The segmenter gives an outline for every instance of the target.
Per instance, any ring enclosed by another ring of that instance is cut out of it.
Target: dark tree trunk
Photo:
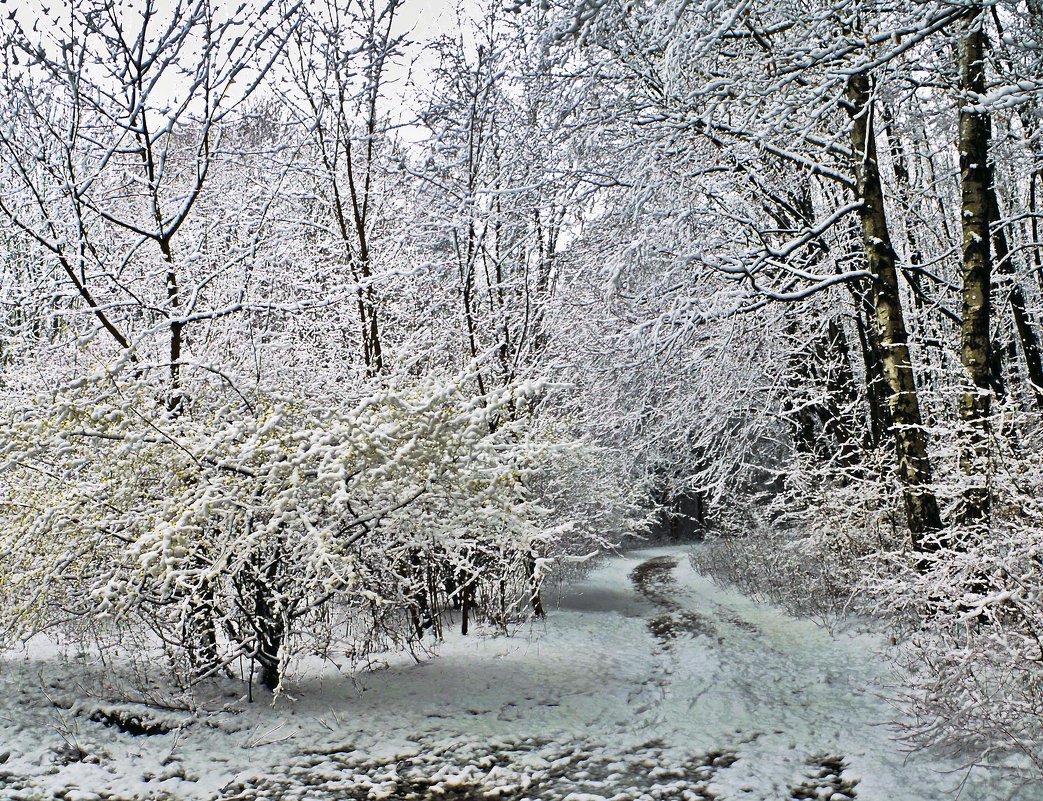
[[[826,400],[823,406],[823,428],[834,449],[838,465],[847,470],[853,470],[859,463],[858,445],[850,415],[856,400],[855,380],[850,360],[850,353],[844,330],[836,318],[830,318],[821,342],[822,363],[825,371],[824,379]]]
[[[869,424],[867,448],[875,448],[884,443],[893,425],[888,398],[888,391],[884,377],[881,350],[876,333],[871,295],[868,286],[863,285],[853,290],[859,311],[856,317],[856,324],[865,375],[867,404],[869,412]]]
[[[468,635],[470,628],[470,621],[474,607],[474,584],[476,576],[468,564],[459,568],[458,591],[460,600],[461,618],[461,635]],[[469,555],[465,553],[463,558],[467,559]]]
[[[851,121],[851,150],[860,157],[854,166],[861,205],[859,212],[867,269],[873,277],[870,286],[873,314],[872,321],[881,351],[881,366],[888,393],[899,476],[902,484],[904,506],[912,544],[915,550],[925,551],[937,549],[937,533],[942,527],[940,511],[931,487],[932,469],[929,457],[927,435],[924,430],[900,297],[895,255],[887,223],[874,134],[870,77],[864,74],[854,74],[849,80],[846,94]]]
[[[268,620],[262,620],[258,628],[258,645],[255,657],[261,669],[260,680],[263,686],[275,693],[281,682],[281,651],[285,636],[285,626],[281,616],[276,615]]]
[[[536,574],[536,560],[534,555],[530,553],[526,558],[526,569],[530,590],[530,601],[533,613],[537,618],[541,618],[545,617],[545,611],[542,603],[541,594],[541,581]]]
[[[961,358],[966,374],[959,404],[961,418],[970,430],[969,441],[962,462],[969,481],[960,501],[959,518],[963,523],[976,523],[988,518],[990,505],[989,472],[989,421],[992,387],[991,290],[990,212],[993,206],[991,171],[988,164],[991,122],[988,114],[968,108],[985,92],[983,9],[979,4],[968,11],[959,51],[959,65],[962,94],[959,118],[959,148],[962,192],[961,215],[963,234],[961,339]]]
[[[434,615],[432,605],[433,599],[429,591],[430,584],[428,570],[421,557],[419,549],[412,549],[410,553],[411,601],[409,605],[409,611],[415,634],[418,640],[422,639],[425,631],[433,626]]]
[[[270,548],[252,555],[249,568],[236,577],[236,586],[246,617],[246,622],[253,631],[253,661],[260,669],[260,683],[273,692],[277,690],[281,682],[282,650],[289,632],[289,625],[294,613],[281,596],[281,588],[285,587],[287,579],[284,560],[285,544],[278,538]]]
[[[1032,396],[1037,407],[1043,410],[1043,359],[1041,355],[1039,340],[1028,311],[1025,296],[1018,278],[1010,248],[1006,230],[1002,224],[995,228],[993,239],[997,274],[1003,276],[1008,285],[1008,298],[1016,333],[1024,358]],[[990,219],[995,224],[1002,218],[997,192],[994,184],[989,190],[990,212]]]

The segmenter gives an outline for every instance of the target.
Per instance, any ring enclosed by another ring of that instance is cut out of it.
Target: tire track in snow
[[[776,718],[779,710],[794,706],[775,683],[765,681],[765,674],[778,670],[784,676],[788,661],[759,624],[744,617],[743,611],[692,589],[702,578],[693,573],[687,559],[685,568],[680,570],[679,561],[683,555],[657,554],[642,560],[628,575],[636,591],[655,606],[658,613],[648,618],[647,625],[661,660],[656,680],[664,689],[658,703],[643,713],[650,728],[669,729],[679,703],[697,718],[704,707],[719,706],[721,692],[733,688],[736,702],[744,709],[736,718],[752,721],[767,709],[774,709]],[[808,754],[803,763],[812,765],[798,778],[772,780],[772,788],[781,798],[847,801],[856,797],[857,777],[843,774],[846,766],[843,756]],[[736,731],[728,748],[739,749],[764,738],[784,734],[789,727],[782,724],[770,731],[756,726]],[[700,683],[692,680],[690,664],[713,665],[713,669],[699,676]],[[736,762],[743,750],[731,750],[735,757],[727,767]],[[795,764],[780,772],[794,774]],[[716,660],[707,659],[711,653],[718,655]],[[754,792],[747,784],[746,792]]]

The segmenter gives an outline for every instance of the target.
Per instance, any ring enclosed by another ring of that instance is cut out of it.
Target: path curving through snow
[[[402,655],[384,668],[353,676],[320,664],[302,666],[301,679],[273,706],[229,698],[220,711],[156,736],[134,737],[92,720],[92,701],[70,692],[77,667],[54,661],[53,655],[6,656],[0,664],[0,755],[0,799],[191,799],[328,801],[395,799],[595,801],[714,801],[812,799],[875,801],[947,801],[966,779],[961,798],[971,801],[1040,801],[1041,788],[1023,788],[1020,795],[934,755],[902,753],[886,723],[896,713],[882,696],[891,677],[873,636],[830,633],[713,583],[693,570],[686,548],[655,548],[611,557],[549,602],[548,620],[525,624],[509,636],[451,636],[434,657],[417,663]],[[52,707],[56,700],[87,759],[63,760]]]
[[[1010,792],[985,776],[967,775],[958,765],[923,753],[905,754],[886,723],[897,713],[884,698],[891,673],[878,654],[879,639],[865,634],[831,634],[822,628],[718,586],[692,568],[687,547],[638,550],[606,560],[584,579],[564,589],[548,620],[513,638],[447,643],[438,658],[412,671],[414,681],[393,672],[370,686],[371,716],[384,704],[415,710],[407,749],[375,759],[371,750],[352,744],[310,761],[343,781],[343,772],[352,774],[351,787],[369,786],[374,777],[407,776],[397,788],[413,787],[417,798],[443,797],[447,791],[460,798],[563,799],[582,801],[677,798],[689,801],[814,799],[878,801],[940,801],[957,797],[985,801],[1007,799]],[[433,771],[443,780],[432,788],[424,783]]]
[[[1043,799],[1043,788],[1022,787],[1020,793],[981,772],[969,772],[957,761],[922,752],[908,753],[896,740],[891,722],[899,713],[887,699],[893,692],[894,674],[880,654],[881,638],[867,634],[831,633],[809,621],[793,618],[777,608],[717,585],[693,569],[688,548],[661,548],[631,552],[609,561],[562,597],[561,611],[637,617],[647,627],[653,661],[649,691],[631,706],[633,715],[625,729],[626,737],[652,731],[670,747],[735,753],[734,763],[716,774],[710,786],[722,799],[778,799],[803,798],[940,801],[957,798],[987,801],[1012,798]],[[608,591],[628,584],[632,592],[609,598]]]

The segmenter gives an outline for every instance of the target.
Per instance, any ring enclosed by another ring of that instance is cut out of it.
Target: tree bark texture
[[[958,142],[961,178],[962,266],[961,361],[966,373],[959,403],[960,417],[969,429],[969,441],[962,456],[963,468],[968,480],[961,499],[959,517],[962,523],[973,523],[987,518],[990,504],[988,472],[992,348],[990,328],[991,316],[991,271],[990,228],[992,205],[992,177],[988,162],[991,121],[987,112],[975,110],[972,106],[985,91],[983,12],[979,6],[968,12],[959,48],[959,68],[961,89]]]
[[[993,235],[993,244],[997,274],[1003,276],[1008,285],[1008,302],[1010,306],[1017,336],[1024,358],[1033,399],[1037,408],[1043,410],[1043,358],[1038,337],[1029,313],[1024,292],[1018,278],[1005,227],[998,224]],[[995,225],[1002,217],[997,191],[994,183],[989,192],[990,206],[990,218]]]
[[[895,255],[887,223],[872,120],[872,82],[867,74],[855,74],[849,79],[846,96],[851,117],[851,143],[855,158],[856,187],[863,205],[859,211],[867,270],[871,273],[870,292],[873,310],[872,322],[880,349],[880,357],[884,380],[888,391],[893,434],[904,505],[912,545],[918,552],[937,549],[938,542],[934,534],[942,528],[940,511],[931,487],[932,469],[928,451],[928,440],[923,425],[900,296]]]

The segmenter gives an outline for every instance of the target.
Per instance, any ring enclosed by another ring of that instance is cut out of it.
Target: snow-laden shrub
[[[942,553],[929,569],[877,579],[875,588],[890,605],[904,607],[905,614],[898,617],[901,648],[896,652],[908,678],[903,700],[915,718],[905,732],[913,744],[941,744],[959,753],[979,753],[984,764],[1003,765],[1011,753],[1017,755],[1013,764],[1031,762],[1036,776],[1043,776],[1043,530],[1038,524],[1022,526],[1006,521],[994,525],[990,538]]]
[[[750,528],[722,530],[695,555],[696,565],[718,580],[780,604],[792,613],[832,624],[851,614],[872,613],[892,631],[901,705],[909,714],[903,732],[911,744],[942,746],[996,768],[1018,766],[1024,776],[1043,776],[1043,610],[1043,444],[1032,420],[1020,421],[1018,439],[1006,437],[1003,417],[993,420],[992,464],[986,477],[993,497],[990,517],[985,525],[960,525],[955,514],[966,479],[960,468],[960,429],[939,433],[936,492],[943,501],[947,526],[937,535],[941,547],[929,552],[913,551],[901,511],[901,497],[896,478],[887,468],[886,454],[867,450],[855,471],[794,454],[782,490]]]
[[[744,513],[718,528],[694,557],[698,568],[720,582],[737,586],[748,594],[775,602],[792,614],[832,626],[842,623],[852,612],[864,611],[868,602],[864,585],[871,562],[881,553],[897,550],[905,540],[903,521],[896,516],[901,492],[895,477],[887,475],[888,454],[878,450],[865,452],[858,469],[839,470],[835,462],[821,462],[809,454],[792,454],[774,492],[766,494],[761,503],[749,503],[740,510]]]
[[[537,477],[545,485],[553,456],[582,446],[534,440],[525,407],[539,386],[521,383],[477,398],[468,394],[464,379],[396,381],[340,408],[317,409],[284,397],[220,406],[211,397],[171,416],[158,388],[139,383],[84,382],[12,415],[3,425],[0,491],[0,623],[6,641],[50,628],[86,634],[99,643],[116,643],[130,634],[163,647],[186,683],[245,657],[260,667],[262,682],[275,688],[288,660],[303,653],[360,652],[414,642],[425,630],[439,627],[445,610],[458,607],[464,615],[502,621],[522,608],[537,607],[541,563],[557,553],[558,533],[569,528],[555,509],[533,496],[527,485]]]
[[[1043,778],[1043,503],[1043,434],[1031,420],[1020,421],[1018,438],[1007,437],[999,414],[993,424],[992,463],[986,478],[992,494],[991,516],[983,526],[952,523],[941,533],[942,547],[923,558],[911,558],[908,552],[896,551],[882,555],[865,582],[874,598],[896,623],[899,659],[908,677],[904,701],[915,717],[906,734],[913,744],[940,744],[965,752],[979,753],[982,761],[995,767],[1020,765],[1024,776]],[[963,484],[960,475],[951,477],[938,494],[958,500]]]

